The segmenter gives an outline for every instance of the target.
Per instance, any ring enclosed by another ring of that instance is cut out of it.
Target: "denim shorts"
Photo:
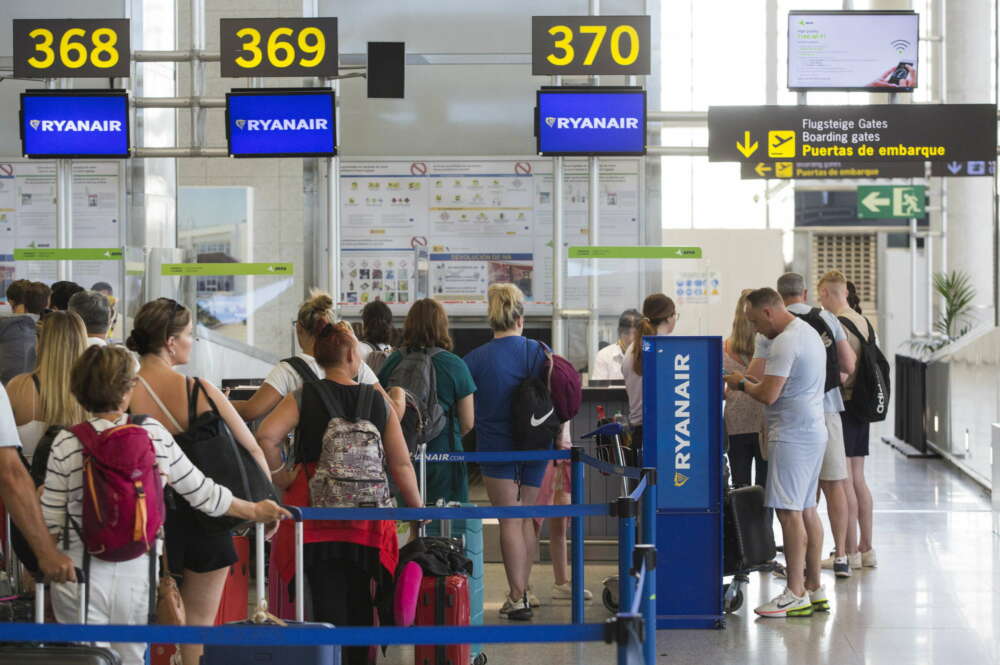
[[[514,480],[519,485],[525,485],[533,487],[541,487],[548,464],[547,459],[542,461],[498,463],[484,463],[480,465],[482,473],[485,477]]]

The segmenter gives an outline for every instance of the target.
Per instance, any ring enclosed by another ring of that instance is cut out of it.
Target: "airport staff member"
[[[610,344],[599,351],[596,356],[595,366],[588,379],[592,380],[625,381],[622,369],[625,353],[634,338],[634,332],[638,325],[642,315],[637,309],[628,309],[620,315],[618,325],[618,339],[615,343]]]
[[[826,351],[820,336],[811,326],[788,311],[778,293],[771,288],[762,288],[749,293],[747,315],[759,333],[772,341],[763,379],[757,384],[735,371],[724,378],[729,388],[743,391],[766,406],[768,426],[768,475],[765,504],[776,510],[782,530],[786,558],[787,588],[771,601],[754,610],[763,617],[809,616],[817,609],[826,610],[830,607],[819,579],[823,531],[816,509],[818,481],[828,436],[824,418],[823,395],[826,373]]]

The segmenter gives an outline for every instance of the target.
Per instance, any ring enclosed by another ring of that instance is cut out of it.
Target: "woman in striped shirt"
[[[278,521],[290,515],[271,500],[252,503],[234,497],[231,491],[208,478],[190,462],[168,431],[156,420],[148,418],[141,424],[152,440],[161,477],[193,507],[211,516],[229,515],[276,526]],[[123,346],[94,347],[89,348],[74,365],[70,377],[71,392],[92,417],[87,421],[98,432],[129,422],[126,413],[136,380],[133,357]],[[71,431],[63,431],[53,441],[42,500],[42,512],[49,530],[79,567],[83,562],[83,546],[75,530],[67,527],[70,517],[82,524],[82,478],[83,458],[81,441]],[[118,563],[92,558],[90,564],[88,622],[95,624],[143,624],[147,621],[150,575],[148,557],[142,557]],[[53,584],[53,606],[58,622],[75,624],[79,605],[77,584]],[[111,645],[121,656],[124,665],[144,663],[145,643],[117,643]]]

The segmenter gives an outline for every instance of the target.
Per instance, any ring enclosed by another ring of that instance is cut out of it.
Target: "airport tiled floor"
[[[925,664],[1000,665],[1000,539],[992,536],[988,494],[940,460],[908,460],[883,444],[873,441],[868,476],[875,497],[876,545],[880,567],[856,572],[851,579],[835,582],[832,573],[824,573],[834,612],[806,619],[768,620],[755,618],[751,608],[781,591],[784,581],[753,573],[744,608],[729,617],[725,630],[658,632],[658,663],[680,664],[743,665],[781,663],[851,665],[920,665]],[[486,645],[490,665],[537,663],[557,665],[614,663],[614,648],[601,644]],[[504,587],[502,566],[493,563],[487,567],[487,622],[500,622],[497,612]],[[568,602],[543,606],[536,614],[536,622],[553,623],[569,621]],[[544,602],[551,582],[551,567],[540,564],[532,577]],[[605,565],[587,568],[588,587],[596,592],[613,567]],[[412,649],[391,649],[387,663],[413,663]],[[587,621],[602,621],[607,615],[597,599],[588,608]]]

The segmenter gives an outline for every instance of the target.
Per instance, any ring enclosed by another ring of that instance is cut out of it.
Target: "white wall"
[[[700,260],[672,260],[663,262],[663,292],[673,297],[673,273],[694,271],[717,272],[721,275],[721,302],[715,304],[679,305],[680,316],[674,335],[728,335],[732,326],[733,315],[741,290],[747,288],[773,287],[777,279],[784,271],[784,260],[782,250],[782,230],[734,230],[730,229],[700,230],[672,230],[663,231],[663,244],[671,246],[698,246],[702,248],[704,258]]]

